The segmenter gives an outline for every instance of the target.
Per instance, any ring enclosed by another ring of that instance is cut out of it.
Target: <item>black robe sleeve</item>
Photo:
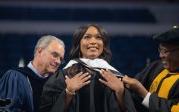
[[[64,112],[65,104],[64,100],[65,96],[65,84],[64,80],[65,82],[64,76],[62,72],[59,73],[55,75],[51,76],[44,86],[43,91],[41,98],[40,110],[38,111],[43,112]]]
[[[149,106],[147,110],[147,111],[152,112],[171,112],[171,110],[172,106],[177,104],[178,102],[179,104],[179,80],[177,80],[177,81],[171,89],[169,93],[168,99],[165,99],[158,96],[157,95],[156,93],[152,93],[149,99]],[[160,61],[157,61],[151,64],[151,65],[146,67],[143,71],[136,76],[136,80],[137,78],[144,86],[148,91],[149,89],[151,84],[156,76],[163,70],[163,66]],[[146,112],[146,108],[142,105],[140,105],[143,99],[134,93],[133,97],[135,100],[135,102],[139,101],[138,102],[136,107],[139,109],[136,109],[140,112]]]
[[[171,111],[173,106],[179,103],[179,88],[178,90],[179,86],[179,79],[174,86],[176,87],[172,88],[172,89],[169,94],[170,94],[170,98],[166,99],[158,97],[157,94],[153,93],[151,95],[149,101],[149,112],[173,112],[173,111]],[[174,111],[176,112],[178,112],[179,110],[178,111]]]
[[[44,86],[41,99],[40,112],[64,112],[65,110],[65,87],[66,87],[64,74],[65,75],[69,75],[67,76],[72,77],[81,71],[85,72],[84,73],[88,71],[91,76],[91,83],[80,89],[73,98],[68,108],[67,112],[122,112],[119,107],[114,91],[100,83],[98,79],[99,79],[100,75],[94,71],[87,69],[83,66],[79,64],[77,64],[67,70],[64,70],[57,74],[53,76],[51,76]],[[131,105],[127,107],[128,112],[134,112],[135,107],[132,105],[133,103],[131,99],[130,95],[128,91],[126,91],[124,97],[126,105],[131,103]]]
[[[12,103],[5,107],[5,108],[11,112],[34,112],[33,100],[31,87],[29,82],[27,76],[23,74],[16,70],[11,69],[4,73],[2,77],[0,79],[0,99],[9,99],[11,102]],[[1,112],[1,108],[0,106],[0,110]]]

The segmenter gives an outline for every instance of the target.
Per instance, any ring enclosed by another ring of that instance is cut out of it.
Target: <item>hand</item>
[[[119,93],[123,94],[124,88],[123,81],[122,83],[121,78],[117,78],[115,74],[114,75],[111,71],[107,70],[103,70],[103,68],[100,73],[101,75],[105,80],[99,79],[99,81],[110,88],[114,91],[118,93],[121,92]]]
[[[146,96],[148,92],[145,88],[137,79],[133,78],[131,78],[126,75],[126,76],[123,77],[123,81],[126,87],[133,90],[134,91],[138,93],[141,97],[145,97]]]
[[[66,80],[65,80],[67,87],[68,91],[72,92],[70,93],[75,93],[75,91],[77,91],[84,86],[90,83],[90,80],[89,80],[91,76],[92,75],[88,75],[88,73],[83,73],[81,72],[77,74],[72,78],[67,77],[69,76],[65,76]]]

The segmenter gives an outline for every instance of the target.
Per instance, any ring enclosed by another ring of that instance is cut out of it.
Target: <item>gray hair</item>
[[[38,41],[35,47],[34,52],[34,56],[38,48],[43,48],[43,49],[47,47],[48,47],[48,45],[53,41],[55,41],[59,42],[60,46],[61,44],[65,49],[65,46],[64,42],[60,39],[54,36],[50,35],[44,35],[46,36],[42,36]]]

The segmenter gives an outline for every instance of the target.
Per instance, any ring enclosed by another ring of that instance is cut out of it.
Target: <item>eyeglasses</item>
[[[61,61],[61,64],[64,63],[64,60],[62,56],[58,53],[57,52],[48,50],[48,51],[52,57]]]
[[[167,49],[161,48],[159,46],[158,51],[159,53],[164,54],[165,54],[177,51],[178,49],[179,51],[179,47],[171,49]]]

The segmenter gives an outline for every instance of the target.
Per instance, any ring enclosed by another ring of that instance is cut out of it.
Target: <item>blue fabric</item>
[[[28,112],[32,112],[34,111],[33,102],[32,91],[31,86],[28,80],[27,76],[15,70],[9,70],[1,77],[0,82],[0,98],[3,99],[11,99],[12,103],[5,108],[12,112],[20,112],[24,111]]]

